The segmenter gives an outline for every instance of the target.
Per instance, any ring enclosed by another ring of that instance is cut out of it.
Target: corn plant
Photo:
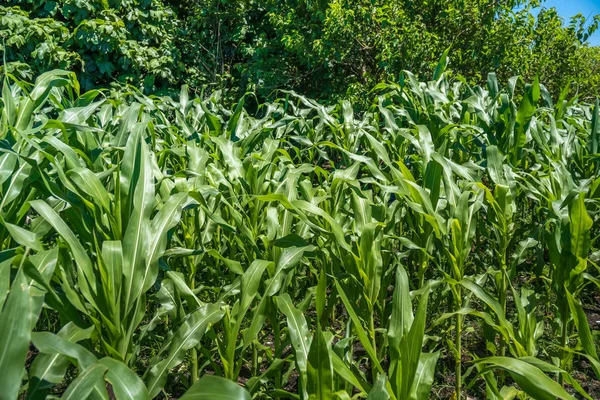
[[[504,88],[491,73],[485,86],[469,86],[463,78],[447,76],[445,55],[428,83],[406,71],[398,82],[375,86],[371,106],[360,110],[348,101],[326,106],[288,90],[271,103],[260,104],[248,93],[229,109],[218,92],[195,98],[184,85],[178,98],[146,96],[134,88],[83,93],[71,72],[55,71],[41,75],[33,85],[7,75],[3,79],[0,118],[0,397],[38,399],[51,397],[117,399],[184,398],[415,399],[443,397],[444,375],[453,375],[452,390],[444,397],[573,399],[566,385],[583,398],[593,398],[580,376],[600,378],[597,331],[586,315],[599,289],[600,181],[598,174],[598,107],[568,98],[566,91],[554,100],[541,83],[512,78]]]

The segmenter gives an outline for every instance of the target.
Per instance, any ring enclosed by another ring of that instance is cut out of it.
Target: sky
[[[546,0],[542,5],[547,8],[555,7],[560,15],[564,18],[566,24],[568,24],[571,17],[579,13],[583,14],[585,17],[592,16],[596,14],[600,14],[600,0]],[[600,30],[599,28],[589,40],[590,44],[595,45],[600,45]]]

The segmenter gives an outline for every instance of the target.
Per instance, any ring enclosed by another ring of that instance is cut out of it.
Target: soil
[[[600,381],[591,378],[590,374],[586,374],[582,372],[578,371],[574,371],[571,375],[579,382],[582,387],[588,394],[588,395],[594,399],[600,399]],[[570,392],[577,398],[583,398],[573,390],[571,388]],[[590,371],[590,373],[594,373]]]

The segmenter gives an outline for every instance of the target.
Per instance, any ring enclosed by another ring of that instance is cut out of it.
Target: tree
[[[173,45],[177,21],[173,18],[173,12],[159,0],[79,0],[35,1],[9,0],[7,6],[0,6],[0,36],[5,44],[5,57],[10,63],[7,67],[13,73],[27,78],[53,68],[71,69],[78,72],[82,86],[86,89],[108,85],[113,82],[131,83],[153,91],[158,90],[176,82],[179,74],[179,49]]]
[[[583,96],[595,96],[600,88],[598,76],[599,51],[585,43],[598,26],[598,16],[589,23],[582,15],[575,16],[567,26],[554,9],[542,8],[535,16],[532,11],[544,2],[540,0],[196,0],[189,2],[178,0],[82,0],[34,1],[10,0],[11,7],[0,7],[0,35],[6,42],[8,66],[21,75],[31,75],[57,67],[77,70],[85,87],[101,87],[114,82],[131,83],[154,92],[187,83],[193,88],[209,87],[223,90],[234,99],[247,90],[255,91],[262,97],[269,97],[275,89],[291,89],[324,101],[350,97],[359,102],[376,83],[387,80],[397,80],[403,70],[409,70],[422,80],[430,79],[430,72],[446,49],[450,49],[451,71],[473,83],[483,83],[489,71],[495,71],[502,81],[518,74],[531,81],[538,75],[555,97],[569,84]]]

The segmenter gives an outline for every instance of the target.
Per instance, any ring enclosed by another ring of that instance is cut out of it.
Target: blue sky
[[[590,15],[600,14],[600,0],[546,0],[543,4],[543,6],[548,8],[555,7],[560,15],[564,18],[565,22],[568,23],[571,17],[579,13],[583,14],[586,18]],[[600,45],[600,28],[589,40],[591,45]]]

